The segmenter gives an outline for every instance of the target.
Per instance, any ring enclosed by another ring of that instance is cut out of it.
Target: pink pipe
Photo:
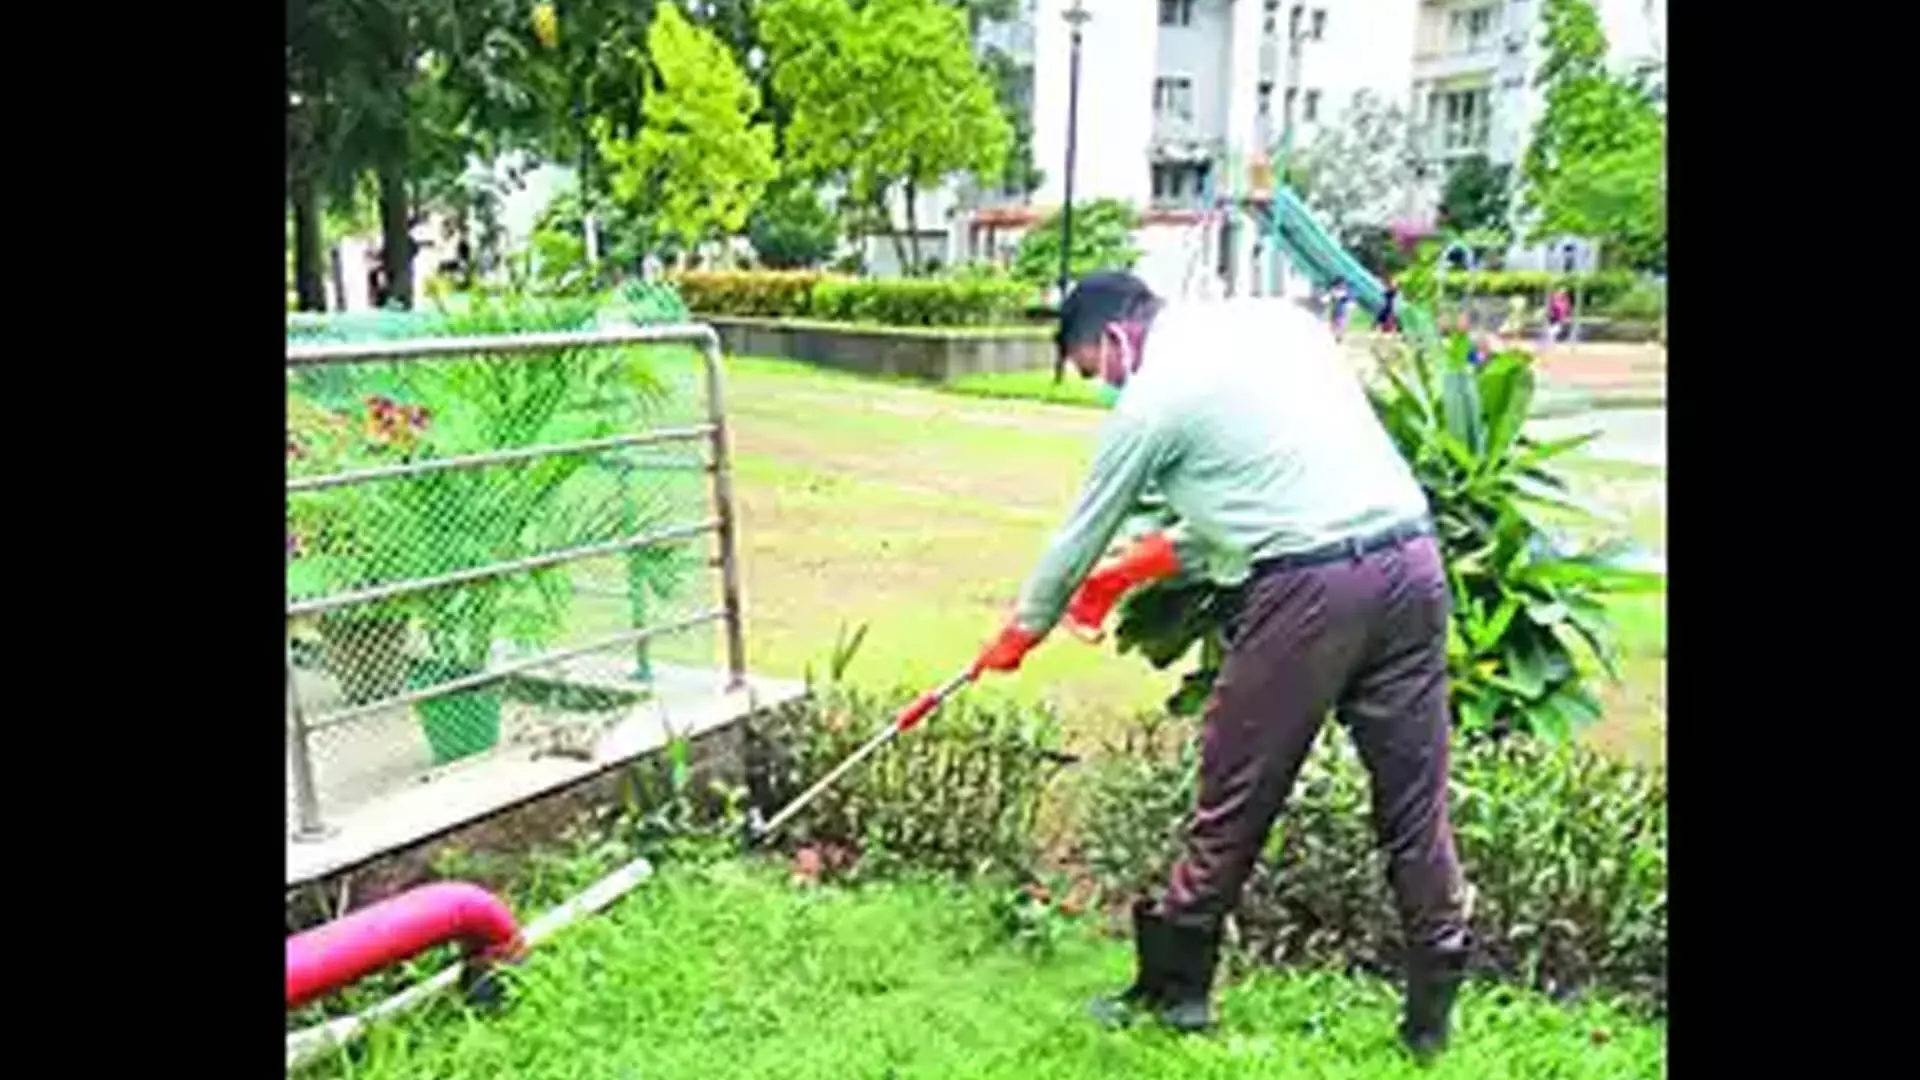
[[[470,956],[482,960],[515,960],[525,947],[511,911],[488,891],[467,882],[443,882],[412,889],[329,923],[295,934],[286,941],[286,995],[290,1010],[444,942],[461,940]]]

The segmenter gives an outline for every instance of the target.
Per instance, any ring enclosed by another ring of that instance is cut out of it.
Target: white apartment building
[[[1445,165],[1462,157],[1483,153],[1495,165],[1518,166],[1525,152],[1529,134],[1545,103],[1534,79],[1543,56],[1540,28],[1541,0],[1420,0],[1411,72],[1413,114],[1422,121],[1422,149],[1427,160],[1437,163],[1433,182],[1416,194],[1418,208],[1427,216],[1433,211]],[[1614,64],[1623,67],[1663,60],[1665,0],[1595,0]],[[1508,253],[1508,263],[1517,267],[1539,267],[1571,250],[1582,265],[1593,256],[1583,243],[1567,241]]]
[[[1244,194],[1249,163],[1276,150],[1289,131],[1294,146],[1306,145],[1320,126],[1334,123],[1362,89],[1407,109],[1421,125],[1421,148],[1434,167],[1424,190],[1409,192],[1406,212],[1431,215],[1446,161],[1481,152],[1496,164],[1518,163],[1541,102],[1532,80],[1540,57],[1539,0],[1078,0],[1084,13],[1073,200],[1117,197],[1144,209],[1142,274],[1160,288],[1177,292],[1255,280],[1254,261],[1265,256],[1245,219],[1217,212],[1218,197]],[[1030,199],[958,185],[925,196],[918,208],[923,250],[942,251],[946,262],[1004,258],[1031,224],[1063,201],[1071,50],[1067,10],[1075,0],[1028,0],[1018,19],[982,28],[979,44],[997,46],[1030,73],[1034,156],[1044,181]],[[1616,59],[1626,63],[1662,53],[1665,0],[1595,0]],[[868,244],[870,266],[880,273],[889,269],[886,240]]]

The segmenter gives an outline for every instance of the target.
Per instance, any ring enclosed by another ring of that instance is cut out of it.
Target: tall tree
[[[1043,174],[1034,159],[1031,105],[1032,68],[1019,66],[1011,57],[997,49],[987,47],[982,54],[982,61],[992,79],[997,103],[1008,123],[1012,137],[1005,165],[998,179],[1001,189],[1023,196],[1031,195],[1043,183]]]
[[[1357,92],[1335,122],[1319,128],[1308,145],[1296,152],[1288,168],[1288,182],[1299,189],[1300,196],[1332,235],[1350,247],[1365,228],[1381,225],[1392,212],[1394,200],[1415,180],[1418,163],[1412,124],[1405,111],[1367,90]]]
[[[1651,268],[1664,264],[1666,221],[1665,194],[1665,122],[1649,86],[1641,77],[1616,75],[1607,69],[1607,42],[1597,13],[1590,0],[1546,0],[1542,15],[1545,54],[1536,83],[1544,90],[1545,108],[1537,120],[1522,165],[1522,198],[1533,239],[1568,233],[1600,239],[1604,259]]]
[[[761,265],[778,269],[793,269],[817,266],[831,258],[839,240],[839,222],[833,210],[824,203],[814,185],[800,178],[782,176],[768,191],[749,219],[748,234]]]
[[[647,54],[630,56],[630,62],[650,68],[650,87],[643,105],[644,123],[636,136],[622,139],[604,123],[598,133],[599,150],[611,168],[610,178],[613,197],[646,213],[664,235],[690,247],[710,237],[738,232],[776,172],[772,127],[752,121],[759,108],[759,96],[717,34],[690,23],[671,0],[660,4],[646,38]]]
[[[1013,134],[996,101],[993,85],[972,52],[966,15],[943,0],[865,0],[857,8],[847,0],[767,0],[761,7],[761,35],[773,66],[773,85],[792,113],[783,137],[786,161],[803,176],[842,185],[846,204],[879,219],[890,219],[889,199],[897,193],[906,205],[908,242],[889,226],[901,264],[909,274],[918,272],[916,195],[961,171],[991,177],[1003,168]]]
[[[342,70],[344,41],[333,12],[309,0],[288,0],[286,7],[286,193],[292,218],[293,272],[298,309],[317,312],[326,308],[324,281],[324,199],[329,180],[338,167],[339,145],[346,121],[340,114],[337,85]]]
[[[1448,167],[1440,203],[1441,214],[1448,228],[1460,232],[1489,231],[1503,234],[1507,232],[1510,201],[1510,167],[1493,165],[1485,155],[1476,154],[1455,161]]]

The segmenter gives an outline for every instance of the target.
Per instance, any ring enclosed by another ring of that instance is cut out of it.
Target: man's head
[[[1124,272],[1103,272],[1083,278],[1066,296],[1060,308],[1057,335],[1056,379],[1069,360],[1083,377],[1103,376],[1117,386],[1136,364],[1142,330],[1161,302],[1140,278]]]

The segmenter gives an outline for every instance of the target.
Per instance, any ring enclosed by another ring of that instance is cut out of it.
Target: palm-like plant
[[[1579,657],[1584,651],[1611,677],[1618,677],[1606,596],[1655,587],[1655,576],[1615,566],[1619,543],[1567,551],[1534,513],[1546,505],[1583,513],[1549,465],[1592,439],[1592,434],[1543,443],[1522,433],[1536,388],[1530,355],[1517,351],[1498,353],[1477,367],[1470,362],[1465,337],[1402,352],[1382,363],[1372,395],[1376,411],[1425,491],[1444,555],[1454,608],[1448,640],[1455,722],[1471,733],[1497,735],[1517,731],[1562,738],[1600,713]],[[1235,602],[1234,592],[1202,581],[1162,583],[1136,592],[1123,604],[1116,639],[1121,652],[1138,651],[1154,666],[1165,669],[1200,648],[1199,662],[1167,704],[1172,713],[1191,716],[1203,705],[1225,652],[1221,632]]]

